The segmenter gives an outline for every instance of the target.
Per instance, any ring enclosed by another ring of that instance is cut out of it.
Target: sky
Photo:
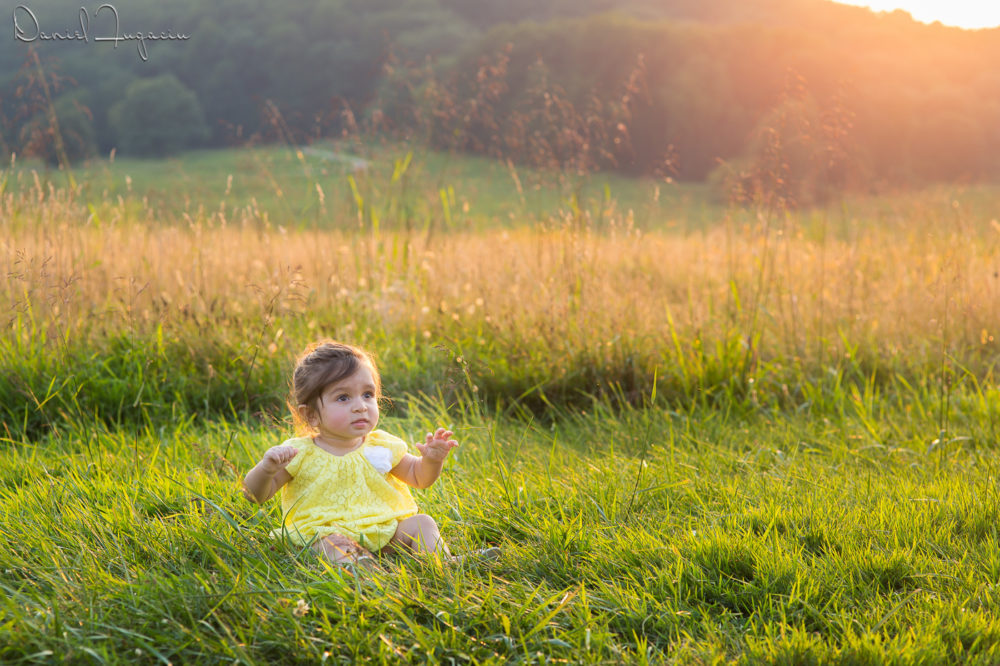
[[[892,11],[899,8],[910,13],[915,20],[930,23],[937,21],[947,25],[965,28],[990,28],[1000,26],[1000,0],[835,0],[847,4],[867,6],[876,11]]]

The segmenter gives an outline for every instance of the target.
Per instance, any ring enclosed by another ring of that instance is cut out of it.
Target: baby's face
[[[350,445],[373,430],[378,423],[379,413],[377,391],[371,370],[366,366],[362,366],[353,375],[325,387],[319,398],[316,409],[311,410],[310,423],[318,432],[321,438],[331,444]]]

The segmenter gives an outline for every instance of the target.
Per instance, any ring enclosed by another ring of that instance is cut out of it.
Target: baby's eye
[[[349,396],[346,394],[342,394],[335,398],[339,401],[345,401],[349,399]]]
[[[373,392],[365,392],[364,394],[364,398],[367,399],[373,399],[375,396]]]

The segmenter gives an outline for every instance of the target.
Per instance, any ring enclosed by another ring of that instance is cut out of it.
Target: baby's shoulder
[[[383,430],[372,430],[366,437],[365,442],[365,446],[379,446],[394,449],[401,446],[405,448],[407,446],[404,440]]]
[[[314,465],[314,451],[317,448],[313,442],[311,437],[296,437],[285,440],[282,444],[284,446],[291,446],[297,449],[297,453],[288,464],[284,470],[293,477],[297,476],[305,464],[308,468]]]
[[[366,438],[365,445],[366,457],[372,458],[370,452],[380,449],[387,450],[390,468],[393,467],[400,462],[408,451],[408,446],[405,441],[396,436],[381,430],[373,430]],[[381,455],[376,452],[375,455]]]

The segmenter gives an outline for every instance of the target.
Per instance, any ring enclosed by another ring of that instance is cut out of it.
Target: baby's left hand
[[[426,443],[415,445],[422,456],[433,462],[439,463],[444,461],[450,453],[451,449],[457,447],[458,443],[453,438],[453,432],[440,427],[435,433],[428,433],[426,437]]]

